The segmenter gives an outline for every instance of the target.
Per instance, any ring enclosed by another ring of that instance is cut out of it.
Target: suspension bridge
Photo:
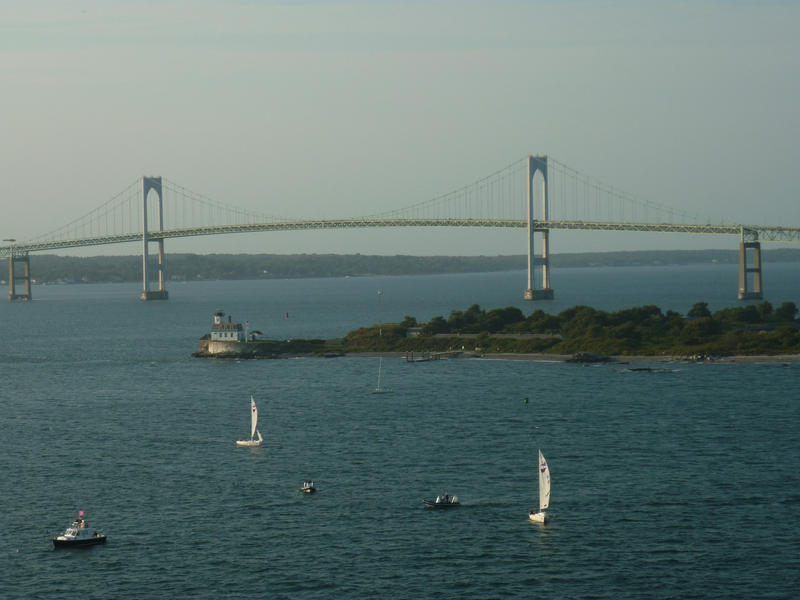
[[[31,254],[40,251],[135,242],[142,243],[142,300],[166,299],[165,239],[254,232],[391,227],[436,227],[523,228],[527,230],[527,285],[523,292],[525,300],[552,299],[554,292],[550,285],[549,238],[552,230],[566,230],[729,235],[739,237],[740,260],[738,297],[745,300],[763,298],[760,245],[762,241],[800,242],[800,228],[746,224],[703,223],[699,216],[632,196],[546,156],[528,156],[485,177],[440,196],[399,209],[358,217],[334,219],[297,219],[260,214],[218,202],[161,177],[143,176],[89,213],[37,238],[25,241],[6,239],[0,249],[0,258],[9,258],[9,300],[31,301]],[[541,243],[540,253],[534,253],[537,237]]]

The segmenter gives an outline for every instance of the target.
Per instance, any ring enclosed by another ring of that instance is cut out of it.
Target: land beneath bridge
[[[315,254],[291,255],[267,254],[200,254],[168,253],[167,279],[172,281],[237,280],[386,275],[406,275],[506,271],[526,269],[526,255],[488,256],[398,256]],[[139,255],[117,256],[75,257],[36,253],[31,256],[32,275],[37,283],[94,283],[137,282],[141,280],[141,259]],[[701,264],[739,264],[739,251],[732,250],[681,250],[575,253],[550,255],[551,266],[561,268],[578,267],[655,266]],[[800,248],[775,248],[763,251],[765,259],[771,262],[800,262]]]

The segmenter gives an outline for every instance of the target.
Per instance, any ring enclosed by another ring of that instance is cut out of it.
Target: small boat
[[[379,364],[377,384],[376,388],[371,392],[374,394],[378,394],[391,393],[392,389],[382,388],[381,385],[382,363],[382,357],[379,357]]]
[[[260,433],[257,429],[258,411],[252,395],[251,396],[251,434],[249,439],[239,440],[235,441],[237,446],[247,446],[252,447],[261,445],[263,439]],[[257,434],[257,439],[253,439],[255,434]]]
[[[539,512],[529,511],[529,520],[540,523],[545,523],[546,519],[545,509],[549,508],[550,494],[550,474],[547,462],[539,449],[538,458],[539,464],[538,468],[539,484]]]
[[[460,506],[460,502],[459,502],[457,497],[455,496],[450,497],[447,493],[443,495],[437,496],[435,500],[427,500],[423,499],[425,506],[431,508],[450,508]]]
[[[304,480],[302,487],[300,489],[301,492],[308,494],[312,494],[316,492],[314,484],[312,480]]]
[[[102,544],[106,542],[106,536],[99,533],[95,530],[90,530],[88,522],[84,518],[84,511],[80,511],[78,519],[73,522],[71,526],[67,528],[63,534],[52,539],[54,547],[75,547]]]

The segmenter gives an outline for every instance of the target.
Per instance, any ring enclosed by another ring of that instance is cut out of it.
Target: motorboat
[[[423,499],[425,506],[431,508],[450,508],[460,506],[460,502],[456,496],[452,496],[452,497],[447,494],[442,494],[444,495],[437,496],[435,500],[429,500]]]
[[[69,547],[86,546],[98,544],[102,544],[106,542],[106,536],[99,533],[89,527],[88,521],[85,520],[83,511],[80,511],[79,518],[74,521],[71,526],[67,528],[63,534],[53,538],[54,547]]]
[[[306,494],[312,494],[316,492],[316,489],[313,480],[305,480],[300,490],[302,492]]]

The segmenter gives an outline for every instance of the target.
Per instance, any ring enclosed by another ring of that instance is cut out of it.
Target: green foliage
[[[774,315],[777,320],[782,322],[785,321],[794,321],[798,312],[798,309],[794,302],[784,302],[775,310]]]
[[[767,301],[764,301],[756,306],[756,310],[757,310],[760,321],[764,322],[769,320],[773,314],[773,308],[772,304]]]
[[[377,324],[370,327],[361,328],[351,332],[346,335],[343,341],[343,347],[350,349],[356,349],[359,351],[387,351],[396,347],[400,341],[405,339],[406,328],[398,324]]]
[[[559,322],[558,317],[547,314],[540,310],[536,310],[518,327],[519,331],[523,332],[545,334],[557,333],[559,330]]]
[[[711,313],[708,307],[708,302],[696,302],[688,312],[687,316],[691,318],[697,318],[712,317]]]
[[[755,305],[745,305],[747,306],[731,307],[722,309],[714,313],[714,318],[719,321],[726,324],[755,323],[759,321],[759,312]]]
[[[429,322],[422,327],[422,335],[427,336],[450,332],[450,327],[447,321],[446,322],[442,316],[435,317]]]
[[[394,329],[385,324],[349,333],[344,344],[351,350],[438,351],[479,348],[481,352],[547,352],[570,354],[582,351],[608,355],[642,354],[648,355],[705,353],[722,355],[762,353],[800,353],[800,333],[795,318],[798,310],[794,303],[785,302],[775,311],[769,302],[722,309],[711,315],[707,303],[699,302],[692,307],[693,318],[688,319],[673,310],[664,314],[659,307],[652,305],[630,308],[610,313],[585,306],[574,306],[554,316],[537,309],[527,317],[515,306],[486,311],[476,304],[463,311],[453,310],[447,319],[439,315],[422,325],[422,334],[414,338],[404,337],[408,324],[417,320],[409,316]],[[376,333],[377,328],[383,328],[383,336]]]
[[[400,323],[400,326],[406,329],[417,326],[417,319],[411,316],[405,316],[404,320]]]

